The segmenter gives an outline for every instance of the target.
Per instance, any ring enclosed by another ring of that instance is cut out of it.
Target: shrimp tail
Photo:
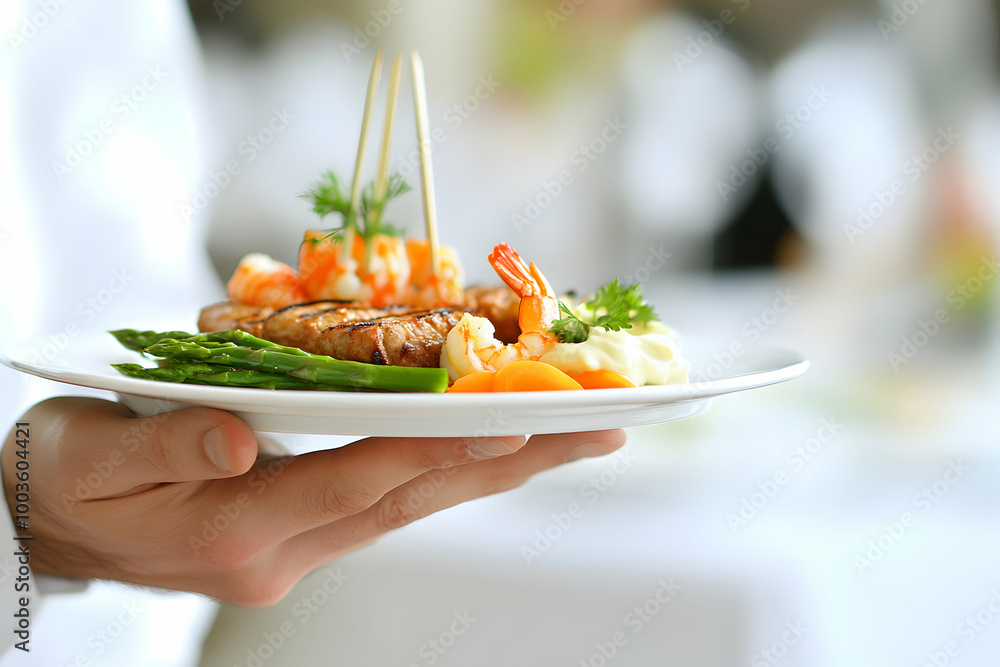
[[[536,281],[542,288],[541,294],[544,296],[554,296],[555,292],[551,285],[541,272],[537,268],[534,262],[531,262],[529,266],[529,271]]]
[[[543,276],[539,281],[538,279],[541,275],[537,268],[527,266],[514,249],[508,243],[499,243],[488,257],[490,263],[503,281],[522,298],[537,295],[548,295],[544,290],[549,286]]]

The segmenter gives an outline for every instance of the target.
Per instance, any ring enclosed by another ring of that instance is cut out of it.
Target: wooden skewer
[[[385,119],[381,141],[378,166],[375,185],[377,199],[383,198],[387,190],[390,170],[389,159],[391,151],[391,144],[395,113],[402,67],[402,56],[400,53],[395,59],[391,70]]]
[[[366,95],[359,143],[351,192],[351,211],[355,218],[355,224],[360,213],[360,187],[361,175],[374,101],[380,79],[382,63],[382,50],[380,49],[376,52],[371,72]],[[354,228],[350,225],[346,225],[343,250],[343,262],[346,266],[351,259],[354,239]]]
[[[421,172],[421,184],[425,222],[430,250],[432,276],[439,277],[441,272],[436,219],[436,207],[430,149],[426,91],[423,65],[417,50],[411,53],[411,65],[413,82],[414,105],[416,116],[416,123]]]

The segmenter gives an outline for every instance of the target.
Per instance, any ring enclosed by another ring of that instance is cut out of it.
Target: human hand
[[[306,574],[394,529],[435,512],[472,499],[515,488],[536,473],[577,458],[605,455],[619,448],[626,441],[622,430],[534,436],[526,444],[523,436],[492,438],[367,438],[336,449],[283,457],[258,456],[257,442],[250,427],[229,412],[197,407],[139,419],[121,404],[96,399],[60,397],[37,404],[17,421],[30,423],[32,568],[37,572],[77,578],[101,578],[200,593],[252,608],[275,604]],[[17,450],[13,429],[0,456],[7,506],[14,508]]]

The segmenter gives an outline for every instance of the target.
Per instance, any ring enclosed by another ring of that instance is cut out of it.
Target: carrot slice
[[[543,391],[566,390],[583,390],[582,386],[570,377],[555,367],[539,361],[522,360],[510,363],[504,366],[498,371],[494,380],[494,391],[504,392],[511,391]]]
[[[482,371],[469,374],[458,379],[447,391],[454,393],[475,393],[490,392],[494,391],[494,379],[497,374],[495,371]]]
[[[585,389],[620,388],[629,388],[637,386],[630,379],[616,372],[604,369],[600,369],[592,371],[586,371],[579,373],[569,375]]]

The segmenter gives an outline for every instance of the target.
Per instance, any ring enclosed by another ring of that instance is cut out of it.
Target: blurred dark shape
[[[801,254],[802,238],[795,229],[776,197],[771,171],[768,167],[751,199],[736,217],[720,231],[714,240],[712,266],[717,271],[741,269],[764,268],[795,263]]]
[[[249,47],[261,47],[268,36],[255,21],[252,13],[248,11],[239,11],[248,0],[187,0],[187,4],[200,37],[204,38],[206,32],[215,33],[224,33],[228,38],[238,40]]]

